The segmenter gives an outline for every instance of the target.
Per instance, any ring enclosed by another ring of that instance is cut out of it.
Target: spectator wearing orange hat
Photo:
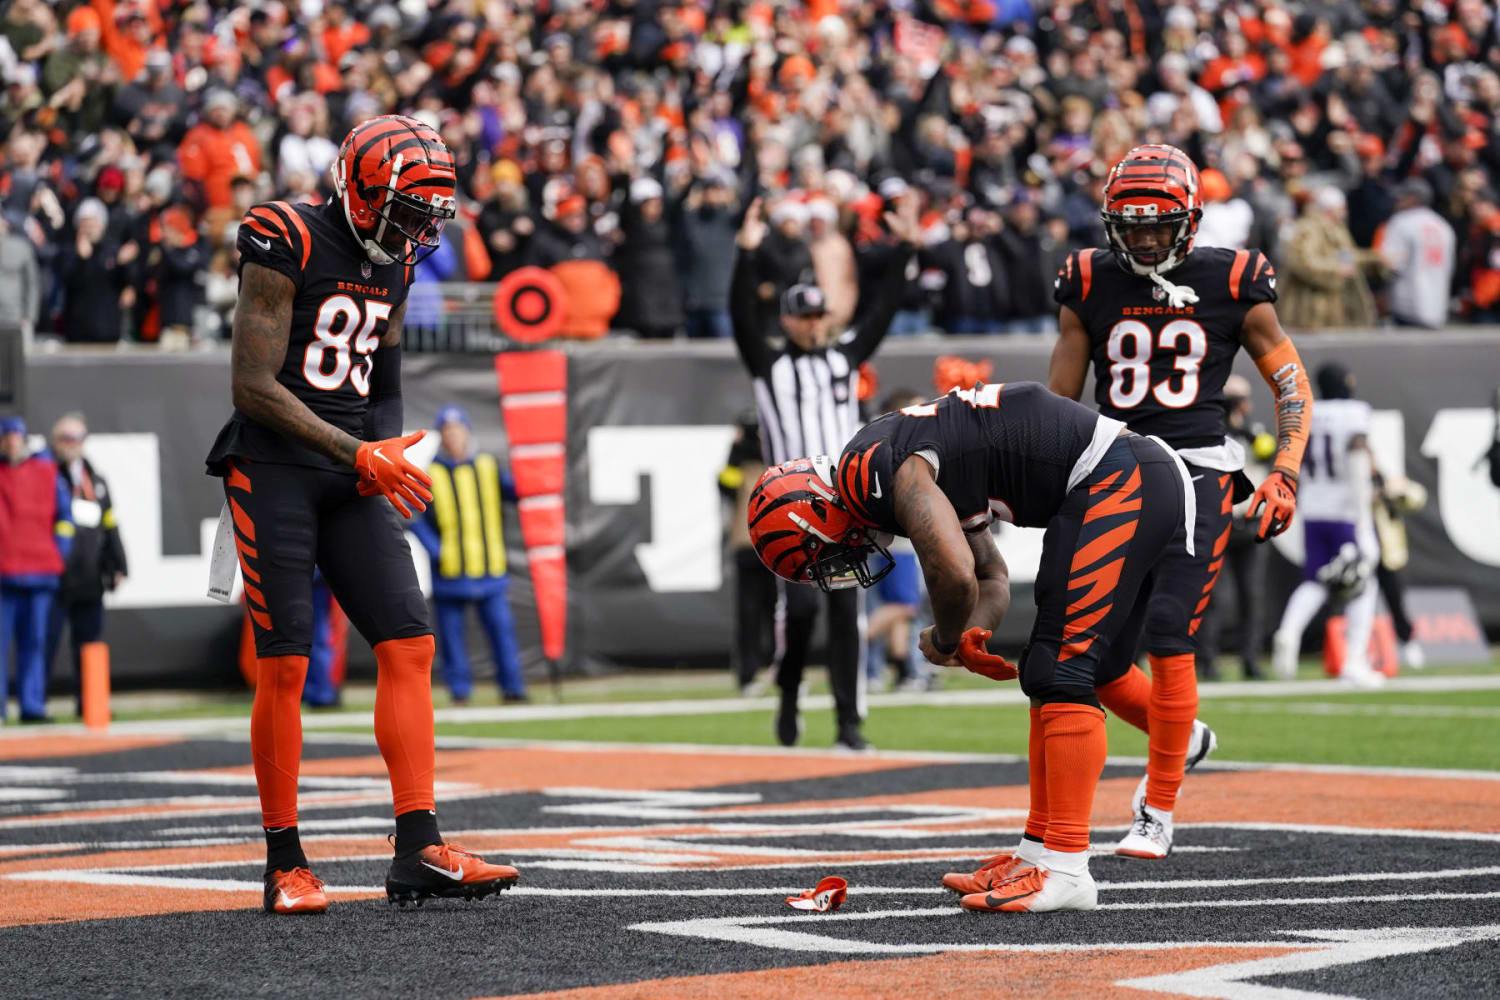
[[[1196,245],[1238,249],[1248,248],[1255,214],[1247,202],[1236,195],[1229,181],[1222,171],[1210,168],[1201,171],[1201,191],[1204,203]]]
[[[52,51],[43,64],[40,82],[49,104],[64,113],[66,131],[77,139],[99,130],[105,125],[118,75],[113,64],[101,49],[101,23],[98,13],[92,7],[80,7],[73,10],[66,19],[68,41]]]
[[[1394,184],[1386,164],[1386,146],[1378,136],[1365,134],[1356,139],[1354,146],[1360,165],[1359,181],[1347,193],[1349,228],[1357,246],[1367,248],[1373,246],[1380,228],[1395,212]]]
[[[186,207],[178,205],[163,210],[154,227],[156,239],[147,257],[147,270],[156,276],[162,344],[181,348],[196,340],[194,329],[194,313],[202,298],[202,290],[197,274],[208,264],[208,255],[195,227],[192,216]]]

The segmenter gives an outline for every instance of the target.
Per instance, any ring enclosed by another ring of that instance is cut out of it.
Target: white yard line
[[[438,723],[484,723],[772,712],[777,703],[774,697],[744,698],[683,699],[656,701],[474,707],[438,709],[434,714]],[[1026,704],[1028,699],[1015,686],[998,686],[993,689],[970,689],[936,692],[871,694],[868,701],[871,708],[916,706],[965,707]],[[1233,698],[1276,698],[1353,693],[1349,685],[1337,680],[1305,680],[1301,681],[1229,682],[1202,685],[1199,693],[1202,700]],[[198,735],[247,732],[248,716],[220,717],[132,721],[113,724],[108,732],[117,735]],[[1450,692],[1500,689],[1500,674],[1392,678],[1382,690],[1388,692]],[[308,714],[303,721],[305,731],[372,726],[374,713],[366,711]],[[804,711],[821,711],[833,708],[831,696],[819,695],[801,699]],[[48,735],[79,735],[91,732],[81,725],[48,726]],[[37,733],[0,730],[0,740],[33,738]]]

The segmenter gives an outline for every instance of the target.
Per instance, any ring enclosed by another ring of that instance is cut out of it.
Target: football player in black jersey
[[[884,539],[896,533],[910,538],[927,583],[935,622],[919,638],[923,654],[936,665],[961,666],[1000,680],[1018,676],[1032,701],[1029,758],[1031,805],[1019,848],[994,859],[981,886],[959,883],[968,873],[945,876],[944,885],[966,891],[961,904],[970,910],[1019,912],[1096,908],[1098,894],[1088,870],[1089,812],[1107,752],[1104,713],[1095,692],[1096,676],[1130,614],[1139,586],[1193,515],[1186,469],[1172,450],[1033,382],[980,385],[884,415],[857,432],[839,459],[801,459],[770,468],[752,491],[747,513],[753,545],[769,569],[788,580],[833,589],[874,584],[890,567]],[[1010,606],[1007,568],[988,529],[995,519],[1046,530],[1035,589],[1036,620],[1017,669],[983,646]]]
[[[1254,493],[1250,511],[1260,542],[1286,529],[1294,514],[1296,487],[1312,407],[1308,380],[1296,350],[1276,319],[1275,271],[1260,251],[1193,247],[1201,212],[1198,172],[1191,160],[1174,146],[1150,145],[1132,149],[1109,174],[1102,215],[1110,246],[1069,255],[1054,285],[1061,332],[1050,363],[1049,387],[1061,395],[1078,400],[1092,362],[1099,409],[1137,432],[1161,437],[1186,460],[1196,491],[1197,520],[1191,553],[1180,538],[1147,585],[1148,591],[1100,674],[1100,699],[1108,709],[1149,733],[1149,764],[1133,800],[1133,827],[1116,849],[1117,855],[1164,858],[1172,845],[1172,812],[1184,771],[1215,748],[1214,735],[1196,717],[1195,637],[1223,562],[1232,504]],[[1256,490],[1243,474],[1243,448],[1227,436],[1224,384],[1241,346],[1250,354],[1276,397],[1278,445],[1273,470]],[[1133,663],[1142,635],[1152,668],[1149,680]]]
[[[267,844],[264,908],[273,913],[322,912],[328,905],[322,882],[310,872],[297,832],[297,784],[301,750],[300,702],[310,649],[312,574],[316,564],[351,620],[373,647],[378,664],[374,733],[390,774],[396,814],[395,856],[386,880],[388,898],[401,903],[433,896],[481,897],[508,887],[519,878],[515,868],[491,864],[441,839],[436,822],[433,780],[435,757],[431,692],[432,632],[400,521],[431,500],[430,479],[403,454],[424,432],[401,436],[400,339],[412,264],[438,245],[444,223],[456,214],[453,158],[435,131],[415,119],[384,115],[359,125],[346,137],[333,167],[336,198],[321,207],[277,202],[252,207],[238,232],[241,286],[234,319],[231,368],[234,411],[207,457],[210,474],[223,477],[256,644],[258,672],[251,726],[251,746]]]

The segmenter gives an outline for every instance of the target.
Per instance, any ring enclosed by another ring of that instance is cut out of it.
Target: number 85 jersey
[[[338,200],[319,206],[273,202],[254,206],[242,220],[236,237],[242,276],[245,263],[253,263],[281,273],[291,280],[292,312],[286,355],[276,379],[321,419],[362,440],[376,350],[394,312],[406,300],[411,270],[403,264],[373,265],[353,236]],[[287,439],[236,410],[216,441],[208,459],[210,473],[224,475],[224,459],[232,455],[262,461],[353,471],[326,457]]]
[[[1150,279],[1124,270],[1109,250],[1086,249],[1067,256],[1055,283],[1054,300],[1077,314],[1089,334],[1097,400],[1101,413],[1125,422],[1133,432],[1158,436],[1177,449],[1214,447],[1224,443],[1226,432],[1223,387],[1241,343],[1243,317],[1256,304],[1276,301],[1276,273],[1261,251],[1199,247],[1165,276],[1171,284],[1193,288],[1198,301],[1173,308],[1165,292]]]

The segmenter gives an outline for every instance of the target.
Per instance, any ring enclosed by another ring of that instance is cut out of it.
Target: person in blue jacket
[[[50,721],[45,710],[47,671],[45,638],[51,606],[56,596],[74,536],[70,494],[53,458],[45,452],[28,455],[25,422],[20,416],[0,417],[0,721],[3,717],[12,644],[16,655],[16,689],[22,723]]]
[[[508,583],[501,500],[515,502],[515,490],[511,478],[492,455],[471,451],[471,424],[464,410],[453,404],[439,410],[436,421],[442,444],[427,472],[432,479],[433,503],[410,526],[431,557],[440,671],[455,704],[464,704],[472,694],[472,680],[465,642],[465,612],[474,605],[490,644],[504,702],[528,701],[508,596]]]

